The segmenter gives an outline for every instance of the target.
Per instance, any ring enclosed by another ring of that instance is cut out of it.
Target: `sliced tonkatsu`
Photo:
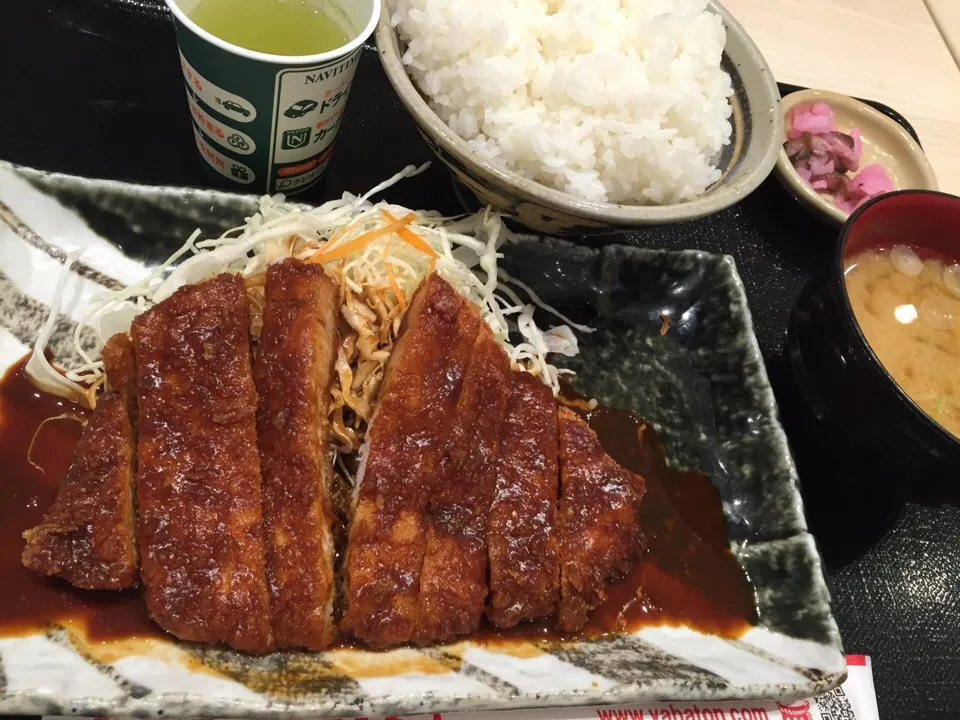
[[[551,390],[530,373],[514,372],[509,377],[509,395],[505,410],[497,468],[495,492],[488,518],[486,533],[490,568],[490,592],[487,615],[495,625],[504,628],[512,627],[523,621],[545,617],[555,612],[558,604],[560,576],[558,551],[559,535],[556,524],[558,480],[557,406]]]
[[[148,612],[158,625],[182,639],[227,645],[251,652],[264,652],[273,645],[266,575],[261,500],[261,477],[255,418],[258,403],[251,370],[249,308],[241,276],[224,274],[201,283],[185,286],[135,319],[132,330],[136,353],[139,430],[137,488],[140,514],[139,537],[142,576]]]
[[[327,414],[337,352],[339,303],[338,288],[319,265],[309,265],[288,258],[267,268],[263,320],[253,373],[259,398],[257,422],[263,484],[263,509],[274,640],[279,647],[302,646],[314,651],[328,647],[335,634],[332,613],[335,593],[333,515],[330,497],[332,470]]]
[[[476,630],[482,616],[488,591],[486,532],[487,518],[495,487],[503,415],[509,390],[510,360],[486,323],[480,322],[480,331],[463,384],[437,481],[432,491],[427,514],[428,522],[427,543],[420,583],[421,633],[414,639],[421,644],[439,642]]]
[[[577,632],[587,621],[589,612],[604,600],[608,583],[621,577],[629,571],[644,548],[645,541],[639,526],[639,507],[646,487],[641,477],[622,468],[604,452],[596,435],[582,418],[568,408],[558,410],[558,427],[561,492],[558,514],[560,533],[561,587],[558,625],[564,632]]]
[[[133,482],[135,467],[135,370],[131,342],[124,333],[109,338],[102,352],[106,381],[106,387],[78,442],[69,470],[62,481],[55,501],[45,515],[41,524],[25,532],[26,545],[21,560],[25,566],[42,574],[60,577],[80,589],[117,590],[134,586],[138,580],[133,497]]]
[[[427,544],[427,507],[443,455],[463,381],[482,321],[476,308],[440,277],[432,273],[415,292],[403,321],[381,388],[378,408],[367,433],[357,477],[357,500],[348,538],[345,580],[346,610],[340,627],[371,647],[380,648],[409,642],[420,632],[420,575]]]

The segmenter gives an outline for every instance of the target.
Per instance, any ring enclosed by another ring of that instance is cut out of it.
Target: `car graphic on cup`
[[[310,99],[305,99],[297,102],[290,106],[284,113],[285,116],[289,118],[297,118],[302,117],[318,107],[318,102]]]
[[[223,109],[230,111],[236,112],[246,117],[250,116],[250,111],[243,107],[239,104],[235,102],[230,100],[225,100],[222,104]]]

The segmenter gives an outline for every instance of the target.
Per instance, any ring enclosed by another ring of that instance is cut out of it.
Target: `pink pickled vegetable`
[[[829,174],[835,171],[835,161],[826,156],[816,156],[816,155],[810,158],[809,169],[811,176],[817,176]]]
[[[878,163],[871,163],[863,168],[851,181],[852,186],[858,187],[872,197],[884,193],[893,191],[894,187],[892,181],[884,167]]]
[[[837,207],[844,212],[851,213],[861,204],[869,198],[862,191],[850,190],[838,192],[834,198],[834,202]]]
[[[852,128],[849,134],[853,138],[854,142],[854,152],[858,160],[862,157],[862,137],[860,131],[856,128]]]
[[[795,108],[792,115],[791,126],[787,139],[797,139],[805,132],[816,134],[836,131],[836,127],[832,111],[821,102],[812,107],[824,106],[829,111],[825,114],[814,112],[811,106],[802,105]]]
[[[836,165],[842,170],[849,170],[853,171],[857,170],[859,166],[860,154],[855,151],[856,142],[851,136],[838,132],[834,132],[825,136],[828,148],[828,152],[834,160]]]
[[[894,187],[892,182],[884,167],[876,162],[864,167],[853,179],[848,182],[846,189],[839,191],[834,200],[835,204],[842,210],[848,213],[852,212],[864,202],[869,199],[887,192],[893,191]]]
[[[837,130],[832,109],[825,103],[820,102],[810,105],[798,105],[789,116],[790,126],[783,148],[797,173],[815,191],[832,196],[837,207],[848,213],[870,198],[895,189],[885,169],[877,163],[866,166],[853,177],[847,174],[858,171],[863,152],[863,144],[860,132],[855,128],[846,133]]]

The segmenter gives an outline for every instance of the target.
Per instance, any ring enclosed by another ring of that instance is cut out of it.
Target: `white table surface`
[[[960,71],[924,0],[721,0],[758,44],[778,81],[816,88],[826,89],[883,102],[903,114],[916,128],[924,148],[936,172],[940,189],[960,196]],[[941,14],[960,22],[960,0],[927,0],[944,8]],[[960,43],[960,24],[956,25],[956,37]]]

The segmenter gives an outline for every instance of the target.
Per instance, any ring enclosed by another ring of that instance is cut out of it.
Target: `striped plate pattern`
[[[700,467],[716,481],[727,513],[734,550],[756,589],[760,623],[735,642],[680,628],[650,628],[610,639],[497,648],[467,642],[430,649],[400,649],[382,653],[348,650],[249,657],[231,651],[175,641],[137,640],[89,643],[77,629],[56,622],[36,635],[0,638],[0,713],[27,714],[240,717],[289,714],[316,717],[383,715],[614,703],[765,698],[789,700],[818,695],[840,684],[847,672],[815,543],[806,530],[796,476],[753,332],[743,290],[731,258],[696,252],[649,251],[613,246],[593,250],[557,240],[527,239],[509,249],[504,262],[511,273],[530,283],[547,302],[578,306],[599,330],[582,341],[582,356],[573,364],[581,388],[608,403],[640,411],[659,431],[672,464]],[[6,368],[27,353],[46,316],[63,258],[73,249],[85,250],[67,284],[66,300],[51,347],[57,359],[69,361],[76,322],[92,293],[132,283],[177,247],[196,228],[216,234],[256,211],[255,198],[194,189],[148,187],[52,174],[0,163],[0,366]],[[674,336],[646,330],[668,294],[695,318]]]

